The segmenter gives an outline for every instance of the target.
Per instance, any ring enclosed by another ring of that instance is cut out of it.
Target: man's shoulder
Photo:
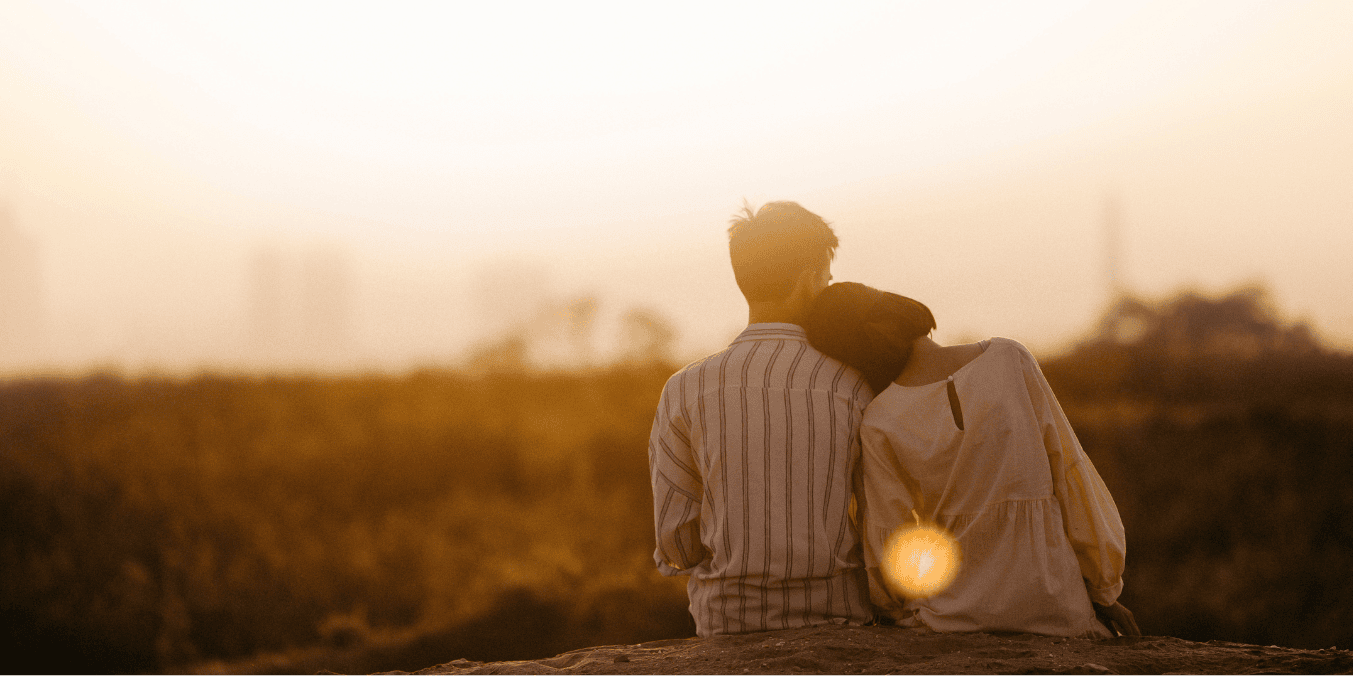
[[[667,380],[663,389],[664,396],[674,395],[688,383],[699,379],[702,372],[708,372],[720,362],[723,354],[729,349],[725,349],[690,362],[675,371]]]
[[[872,398],[872,393],[863,377],[858,371],[819,351],[805,340],[767,338],[763,339],[737,341],[721,350],[687,364],[673,374],[666,383],[669,389],[702,377],[706,384],[722,382],[727,385],[761,386],[769,381],[774,387],[844,391],[848,393],[855,393],[862,390],[865,398]]]
[[[679,368],[668,380],[668,386],[693,374],[717,368],[727,359],[727,353],[734,347],[730,345],[722,350],[694,360]]]

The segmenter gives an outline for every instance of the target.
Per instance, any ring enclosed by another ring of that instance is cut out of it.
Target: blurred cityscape
[[[234,267],[233,296],[195,292],[192,279],[173,291],[197,307],[177,315],[169,303],[156,298],[124,298],[128,290],[104,291],[102,302],[67,302],[56,311],[50,294],[52,267],[42,242],[8,210],[0,210],[0,378],[44,374],[69,375],[99,371],[188,375],[199,372],[248,373],[274,372],[319,373],[387,372],[430,367],[581,367],[654,358],[674,359],[678,333],[672,321],[652,307],[611,305],[594,293],[556,294],[546,269],[511,261],[482,266],[439,288],[402,276],[400,270],[362,270],[362,262],[346,245],[332,240],[257,242]],[[379,292],[371,288],[372,277],[385,284]]]

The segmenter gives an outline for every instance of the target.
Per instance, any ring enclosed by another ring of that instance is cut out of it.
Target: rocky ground
[[[528,661],[482,663],[461,659],[424,669],[416,674],[685,674],[810,673],[827,674],[918,673],[993,674],[1226,674],[1353,674],[1353,651],[1330,648],[1311,650],[1212,641],[1201,643],[1166,637],[1120,638],[1096,641],[1025,634],[937,634],[922,630],[881,627],[828,626],[744,635],[665,640],[633,645],[596,647],[568,652],[551,658]]]

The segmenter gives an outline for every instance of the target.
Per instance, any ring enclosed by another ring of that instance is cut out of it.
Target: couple
[[[688,597],[698,636],[777,630],[831,623],[861,625],[875,621],[942,631],[1008,631],[1101,638],[1140,634],[1130,612],[1115,601],[1121,592],[1126,538],[1114,501],[1081,447],[1032,355],[1018,342],[998,337],[970,345],[940,346],[928,337],[936,322],[927,308],[916,301],[855,283],[829,284],[837,237],[823,219],[793,202],[770,202],[754,213],[748,206],[732,222],[728,239],[735,278],[749,305],[749,325],[725,350],[684,367],[666,383],[648,443],[659,569],[664,575],[689,575]],[[906,598],[880,574],[879,555],[890,532],[919,519],[944,527],[961,545],[962,563],[950,587],[926,598]]]

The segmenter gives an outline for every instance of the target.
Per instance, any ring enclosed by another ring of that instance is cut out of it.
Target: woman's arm
[[[1098,617],[1106,626],[1124,636],[1141,636],[1140,630],[1131,611],[1120,603],[1116,602],[1110,606],[1105,606],[1092,602]]]
[[[881,571],[880,562],[888,536],[899,526],[911,518],[912,510],[918,507],[912,494],[915,482],[904,470],[884,431],[869,426],[861,426],[861,468],[863,476],[864,516],[862,528],[865,564],[869,582],[871,602],[884,613],[894,618],[900,618],[906,598],[888,584]]]
[[[1043,433],[1043,440],[1052,475],[1054,490],[1061,507],[1064,528],[1076,557],[1092,602],[1107,607],[1113,606],[1121,592],[1126,548],[1125,531],[1114,500],[1090,460],[1085,454],[1051,388],[1031,354],[1024,350],[1026,384]]]

